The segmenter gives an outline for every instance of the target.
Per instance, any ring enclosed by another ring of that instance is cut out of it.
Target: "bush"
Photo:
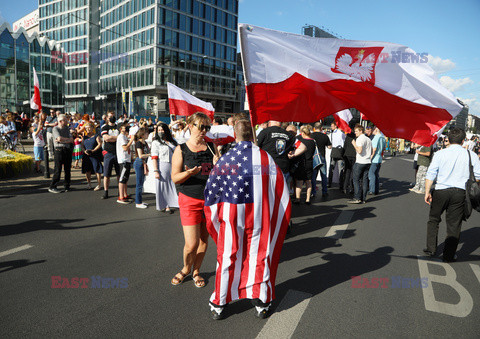
[[[8,151],[0,151],[0,178],[6,178],[13,177],[30,172],[31,172],[33,165],[33,158],[29,156],[11,151],[7,150]]]

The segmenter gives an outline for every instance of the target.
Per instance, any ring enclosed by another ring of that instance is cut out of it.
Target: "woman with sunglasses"
[[[218,151],[213,143],[207,143],[204,138],[210,129],[211,122],[209,117],[202,113],[198,112],[188,117],[187,121],[191,134],[187,142],[176,147],[172,161],[172,179],[175,184],[179,184],[178,189],[179,193],[178,202],[180,206],[180,214],[185,240],[183,255],[184,267],[172,278],[171,285],[178,285],[182,283],[186,276],[192,272],[192,277],[197,288],[205,287],[205,280],[198,274],[208,246],[208,233],[206,227],[204,211],[204,190],[211,169],[218,159]]]
[[[165,123],[160,123],[155,127],[154,134],[154,138],[152,144],[151,150],[156,187],[156,209],[166,213],[173,213],[172,207],[178,207],[178,198],[176,189],[171,177],[172,161],[172,156],[177,143],[173,138],[169,129]]]

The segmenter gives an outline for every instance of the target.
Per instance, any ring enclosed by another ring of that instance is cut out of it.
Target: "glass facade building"
[[[170,82],[202,99],[213,103],[218,112],[234,112],[236,97],[236,60],[237,37],[238,0],[102,0],[101,5],[101,50],[104,57],[100,65],[100,92],[110,98],[123,90],[133,89],[134,99],[134,112],[142,115],[151,113],[156,110],[151,100],[154,96],[161,101],[167,99],[166,83]]]
[[[58,44],[45,38],[40,38],[36,33],[30,36],[21,28],[15,32],[11,32],[7,23],[0,26],[0,104],[2,112],[7,108],[13,111],[19,111],[30,112],[29,100],[33,94],[33,67],[35,67],[39,80],[42,103],[42,107],[53,108],[64,108],[64,66],[56,56],[57,51],[61,52],[61,46]]]
[[[95,98],[98,94],[98,79],[99,29],[98,25],[100,0],[39,0],[39,17],[40,33],[44,36],[59,42],[66,53],[59,54],[65,66],[65,85],[66,111],[90,112],[94,110],[93,104]]]
[[[167,98],[166,82],[171,82],[204,100],[211,101],[219,112],[231,112],[235,110],[237,86],[237,61],[236,57],[237,41],[238,0],[39,0],[40,10],[40,32],[57,39],[67,52],[87,53],[88,57],[84,65],[66,65],[67,101],[83,97],[91,101],[98,100],[91,109],[104,111],[110,109],[121,112],[123,105],[122,92],[133,91],[134,113],[140,115],[166,113],[165,103]],[[90,107],[83,107],[86,112],[90,112]]]

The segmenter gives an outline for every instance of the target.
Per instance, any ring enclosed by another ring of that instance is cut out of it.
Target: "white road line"
[[[424,300],[424,305],[426,310],[461,318],[466,317],[470,314],[473,308],[473,301],[472,297],[465,287],[460,284],[457,280],[457,275],[453,267],[446,263],[436,262],[429,260],[425,260],[423,257],[419,256],[417,261],[421,279],[426,278],[428,282],[427,286],[422,289]],[[456,292],[459,298],[458,303],[449,303],[438,300],[434,292],[434,285],[437,289],[439,285],[444,285],[448,286]],[[432,273],[429,268],[429,266],[435,266],[440,267],[444,270],[441,274]]]
[[[404,158],[400,158],[400,159],[405,161],[412,162],[413,164],[414,160],[412,159]]]
[[[346,229],[347,229],[352,218],[353,217],[354,211],[342,211],[339,216],[336,220],[334,226],[331,227],[325,237],[337,239],[341,239]]]
[[[34,246],[28,245],[25,245],[12,249],[2,252],[0,252],[0,257],[6,256],[14,253],[28,249]]]
[[[289,290],[280,303],[274,314],[270,317],[258,335],[256,339],[273,338],[278,339],[287,338],[291,338],[301,318],[307,307],[312,296],[311,294],[306,293],[294,290]]]
[[[469,264],[474,273],[476,277],[480,284],[480,266],[478,265],[473,264]]]

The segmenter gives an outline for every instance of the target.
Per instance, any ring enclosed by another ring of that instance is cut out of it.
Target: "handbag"
[[[464,220],[467,220],[470,216],[472,212],[472,208],[480,213],[480,185],[476,180],[474,175],[472,162],[471,159],[470,151],[467,150],[469,158],[469,168],[470,176],[466,183],[466,193],[464,211]]]
[[[338,147],[332,148],[331,154],[331,158],[336,160],[343,159],[344,152],[344,148],[340,146],[336,146]]]
[[[314,139],[315,145],[315,151],[313,157],[313,168],[314,170],[320,167],[324,164],[320,155],[320,153],[318,149],[318,147],[315,140]]]

